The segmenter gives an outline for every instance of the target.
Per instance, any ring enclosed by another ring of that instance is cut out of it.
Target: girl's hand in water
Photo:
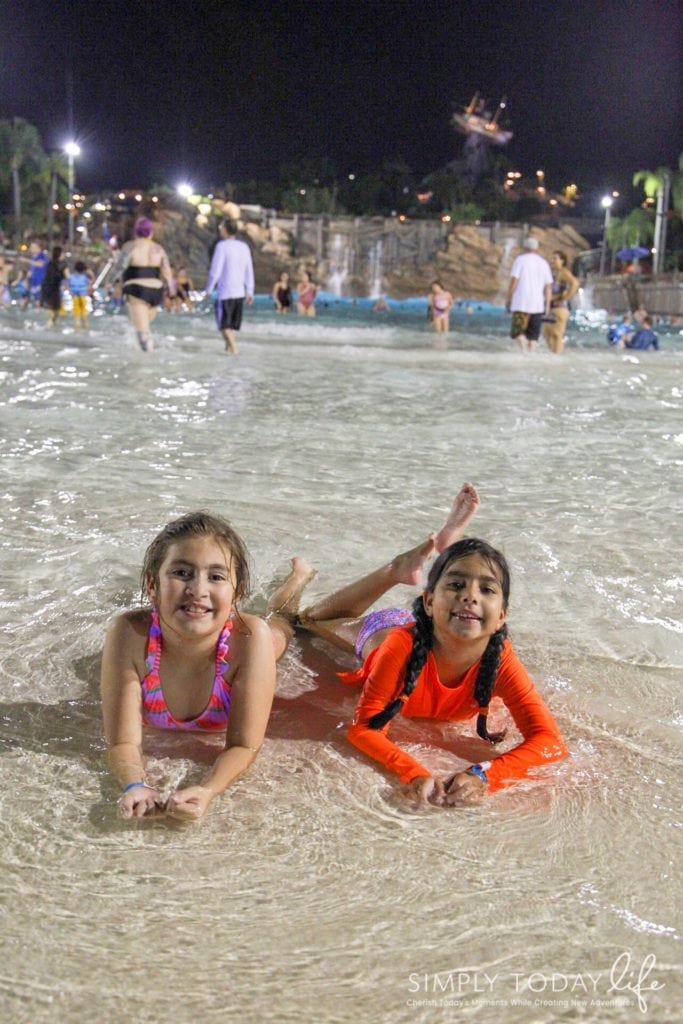
[[[444,784],[437,778],[430,776],[421,776],[412,780],[408,787],[408,793],[415,798],[415,803],[416,807],[423,807],[429,804],[434,804],[438,805],[443,802],[444,792]]]
[[[127,791],[121,798],[119,802],[119,813],[124,819],[141,818],[157,809],[162,808],[164,802],[156,789],[142,785],[138,785]]]
[[[448,806],[470,806],[478,804],[483,800],[487,787],[483,780],[475,774],[468,772],[461,772],[454,775],[444,783],[444,803]]]
[[[169,798],[166,805],[167,814],[178,819],[198,819],[204,814],[214,794],[208,788],[201,786],[192,786],[185,789],[176,790]]]

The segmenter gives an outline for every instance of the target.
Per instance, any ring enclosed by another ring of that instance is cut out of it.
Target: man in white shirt
[[[512,313],[511,337],[516,340],[522,351],[528,351],[533,348],[540,336],[543,315],[549,316],[552,293],[552,274],[548,262],[538,253],[539,243],[536,238],[528,237],[523,242],[523,253],[516,257],[512,266],[506,301],[506,310]]]
[[[234,221],[225,219],[219,227],[221,239],[216,245],[212,256],[207,286],[207,294],[217,291],[216,312],[217,325],[225,340],[225,351],[231,354],[238,354],[235,337],[241,326],[244,301],[249,305],[253,303],[254,287],[254,272],[251,251],[246,243],[236,238],[237,226]]]

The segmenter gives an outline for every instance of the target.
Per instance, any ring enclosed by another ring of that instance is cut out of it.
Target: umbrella
[[[650,255],[650,249],[640,246],[634,246],[632,247],[625,248],[616,252],[616,257],[621,260],[626,261],[631,261],[637,259],[643,258]]]

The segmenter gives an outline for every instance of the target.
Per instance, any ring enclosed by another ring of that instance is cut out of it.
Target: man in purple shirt
[[[251,251],[246,243],[236,238],[237,226],[234,221],[226,219],[220,225],[220,233],[221,239],[215,247],[212,257],[207,285],[207,293],[217,290],[216,313],[217,325],[225,340],[225,351],[233,355],[238,353],[234,337],[241,326],[244,301],[249,305],[253,303],[254,287],[254,275]]]

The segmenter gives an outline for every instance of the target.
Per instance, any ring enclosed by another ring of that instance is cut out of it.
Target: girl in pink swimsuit
[[[274,692],[276,659],[282,655],[293,632],[290,624],[274,610],[268,622],[238,609],[249,588],[248,556],[242,540],[225,519],[199,511],[171,522],[158,534],[146,552],[142,573],[142,592],[150,606],[122,613],[113,621],[105,641],[102,670],[102,704],[109,763],[123,791],[119,805],[123,818],[140,817],[163,809],[174,817],[200,818],[213,798],[229,787],[252,763],[263,741]],[[225,735],[225,745],[199,783],[180,786],[166,798],[148,780],[142,749],[145,727]],[[304,571],[275,596],[278,601],[295,601],[295,591],[310,579]]]
[[[307,272],[303,271],[302,276],[297,286],[297,309],[299,314],[311,317],[315,317],[315,306],[314,304],[318,289]]]
[[[443,333],[448,332],[450,311],[453,305],[453,298],[450,292],[444,289],[439,281],[433,281],[428,299],[430,316],[436,333]]]

